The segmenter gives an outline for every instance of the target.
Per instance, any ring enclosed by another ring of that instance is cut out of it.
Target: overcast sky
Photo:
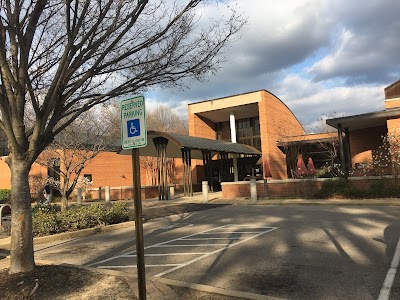
[[[308,131],[313,131],[318,119],[335,112],[339,115],[348,115],[364,113],[384,109],[384,87],[400,79],[400,0],[394,0],[256,0],[227,1],[231,5],[236,3],[243,12],[248,21],[241,33],[241,38],[230,46],[225,52],[226,60],[218,74],[202,83],[192,82],[189,90],[155,90],[146,94],[148,110],[161,103],[166,104],[183,114],[187,114],[187,103],[190,103],[257,90],[265,89],[277,96],[291,109]]]

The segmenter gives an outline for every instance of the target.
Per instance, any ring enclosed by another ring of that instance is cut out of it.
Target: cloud
[[[317,124],[322,117],[327,116],[331,117],[340,116],[345,116],[383,110],[384,108],[384,85],[375,86],[373,85],[362,85],[349,87],[343,86],[326,87],[321,83],[306,79],[293,75],[289,75],[281,82],[281,86],[276,90],[287,105],[306,128],[311,129]]]
[[[397,15],[400,10],[400,2],[391,0],[370,1],[366,2],[356,1],[340,1],[330,1],[326,8],[326,12],[327,17],[336,20],[338,29],[337,38],[333,41],[331,53],[310,67],[309,72],[314,76],[315,80],[325,80],[338,77],[345,78],[349,84],[357,83],[361,82],[366,83],[387,83],[396,80],[399,76],[400,58],[398,54],[400,51],[400,41],[397,37],[400,30],[400,20]]]
[[[217,75],[208,77],[204,82],[186,81],[187,89],[165,89],[155,88],[148,94],[158,104],[165,104],[182,114],[186,114],[187,104],[256,90],[266,89],[277,96],[290,107],[301,122],[305,125],[315,122],[323,115],[334,111],[344,115],[358,114],[384,109],[384,88],[400,78],[400,40],[398,36],[400,29],[400,20],[397,15],[400,10],[400,0],[372,0],[367,2],[359,0],[301,0],[297,1],[289,0],[274,1],[270,0],[252,0],[250,5],[248,0],[227,0],[218,2],[219,10],[214,5],[201,7],[202,18],[206,20],[216,18],[227,11],[224,3],[232,7],[236,5],[241,9],[248,22],[241,32],[241,38],[230,45],[225,51],[226,61]]]

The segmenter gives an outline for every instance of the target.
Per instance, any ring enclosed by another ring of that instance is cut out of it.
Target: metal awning
[[[182,158],[182,150],[191,150],[191,159],[203,159],[202,152],[206,151],[220,153],[229,153],[251,155],[261,155],[260,151],[250,146],[244,144],[227,142],[225,141],[202,138],[172,133],[149,130],[147,133],[147,140],[148,138],[147,146],[138,149],[140,156],[152,156],[157,157],[157,151],[153,141],[154,138],[162,137],[168,139],[169,141],[166,151],[167,157],[176,158]],[[120,150],[119,154],[131,155],[131,150]]]
[[[326,121],[327,124],[337,129],[339,124],[344,128],[348,128],[350,131],[360,129],[382,126],[386,126],[386,121],[391,118],[400,116],[400,108],[394,108],[381,111],[368,113],[350,116],[328,119]]]

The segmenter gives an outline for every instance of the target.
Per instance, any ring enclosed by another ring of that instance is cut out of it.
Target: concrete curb
[[[280,298],[246,292],[231,290],[200,284],[185,282],[164,278],[151,276],[152,280],[161,282],[170,285],[182,287],[199,290],[200,291],[212,293],[241,298],[260,300],[284,300],[284,298]]]
[[[130,221],[121,223],[104,226],[85,229],[77,230],[78,231],[66,232],[47,236],[39,237],[34,237],[34,245],[52,242],[79,238],[89,236],[94,234],[107,232],[120,229],[127,228],[135,228],[135,221]],[[8,238],[0,239],[0,247],[5,247],[9,250],[11,239],[9,236]]]
[[[288,199],[281,200],[273,199],[259,199],[255,202],[253,202],[249,199],[245,199],[241,199],[229,200],[222,200],[220,199],[212,201],[211,203],[220,204],[243,205],[283,205],[281,206],[290,205],[302,205],[329,206],[337,206],[341,205],[352,206],[400,206],[400,198],[382,199],[332,199],[320,200]]]
[[[225,289],[201,284],[186,282],[164,278],[152,276],[146,276],[147,281],[160,282],[167,285],[188,288],[210,293],[213,293],[222,295],[235,297],[242,298],[260,300],[284,300],[284,298],[281,298],[263,295],[246,292]],[[74,267],[87,270],[104,274],[116,276],[123,277],[130,280],[137,279],[137,274],[132,274],[122,271],[113,270],[105,269],[101,269],[90,267],[63,263],[59,265],[63,266]],[[36,263],[41,264],[55,264],[50,261],[41,260],[37,260]]]

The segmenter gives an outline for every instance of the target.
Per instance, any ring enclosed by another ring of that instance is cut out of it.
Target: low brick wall
[[[321,187],[324,181],[338,180],[334,178],[314,178],[310,179],[299,179],[277,180],[268,180],[268,197],[281,198],[306,197],[321,189]],[[250,197],[250,181],[243,181],[241,182],[225,182],[221,183],[222,193],[222,198],[230,199],[237,198]],[[374,177],[354,177],[348,178],[353,186],[358,189],[368,189],[372,183],[378,180],[390,180],[393,178],[389,176],[384,178],[380,177]],[[261,180],[256,182],[257,186],[257,197],[264,197],[264,182]]]
[[[122,187],[110,187],[110,200],[125,200],[134,198],[134,192],[132,186],[126,186]],[[142,200],[153,198],[158,198],[158,186],[141,186],[141,196]],[[105,187],[99,187],[101,188],[88,189],[89,194],[91,195],[92,199],[105,199]],[[170,187],[174,187],[171,184]]]

